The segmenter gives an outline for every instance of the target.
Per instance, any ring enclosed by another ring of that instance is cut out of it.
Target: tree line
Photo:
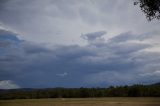
[[[153,85],[141,85],[123,86],[115,86],[117,87],[112,86],[108,88],[57,88],[39,89],[18,89],[4,90],[0,90],[0,99],[31,99],[48,98],[77,98],[102,97],[160,97],[160,84],[155,84]]]

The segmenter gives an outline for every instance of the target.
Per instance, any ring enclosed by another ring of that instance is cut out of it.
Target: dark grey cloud
[[[159,82],[160,57],[159,52],[154,52],[146,51],[146,49],[152,49],[155,45],[149,43],[139,42],[141,41],[135,43],[131,42],[130,38],[125,38],[129,40],[126,42],[122,42],[123,36],[119,35],[107,40],[100,42],[90,42],[90,38],[92,40],[103,38],[102,35],[106,32],[97,32],[86,34],[87,36],[88,44],[83,46],[75,45],[67,45],[69,46],[61,45],[55,45],[51,47],[47,47],[47,45],[30,42],[24,40],[20,40],[16,34],[9,31],[1,30],[0,35],[0,43],[2,44],[0,47],[0,80],[6,80],[13,81],[19,87],[54,87],[61,86],[66,87],[97,86],[118,85],[138,83],[144,83]],[[9,46],[4,45],[7,42],[9,42]],[[126,36],[130,36],[126,32]],[[118,38],[119,40],[114,40]]]
[[[0,3],[0,9],[1,9],[5,8],[5,4],[10,0],[1,0]]]
[[[99,38],[101,38],[105,33],[106,35],[106,31],[101,31],[97,32],[89,33],[83,35],[83,33],[81,37],[89,41],[93,41]]]
[[[88,42],[88,44],[96,46],[102,46],[103,44],[104,42],[105,44],[105,40],[103,36],[106,34],[106,31],[97,31],[99,32],[94,32],[80,35],[82,36],[80,37]]]

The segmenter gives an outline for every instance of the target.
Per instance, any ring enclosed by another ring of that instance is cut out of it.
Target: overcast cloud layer
[[[0,3],[0,81],[0,88],[5,89],[24,87],[89,87],[117,85],[133,84],[138,83],[152,83],[160,81],[160,31],[159,33],[160,23],[157,21],[148,22],[138,6],[134,6],[132,0],[75,0],[1,0]]]

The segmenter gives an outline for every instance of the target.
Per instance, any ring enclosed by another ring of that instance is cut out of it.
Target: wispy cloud
[[[10,29],[10,31],[14,31],[18,32],[20,37],[26,40],[41,43],[64,44],[78,44],[83,45],[84,41],[80,39],[81,33],[88,33],[97,31],[102,30],[107,31],[108,35],[105,35],[105,38],[112,37],[121,33],[131,31],[137,34],[149,32],[154,31],[159,31],[159,26],[158,22],[154,22],[148,23],[143,15],[139,7],[133,5],[133,0],[123,0],[119,1],[105,0],[87,0],[89,1],[84,0],[80,1],[68,0],[67,1],[61,0],[44,0],[46,1],[40,0],[22,0],[9,0],[3,1],[1,0],[0,13],[0,22],[3,27]]]

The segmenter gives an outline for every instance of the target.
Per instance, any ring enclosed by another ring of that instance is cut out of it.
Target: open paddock
[[[8,100],[0,100],[0,106],[160,106],[160,98],[142,97],[110,97],[106,98],[64,98],[46,99],[26,99]]]

